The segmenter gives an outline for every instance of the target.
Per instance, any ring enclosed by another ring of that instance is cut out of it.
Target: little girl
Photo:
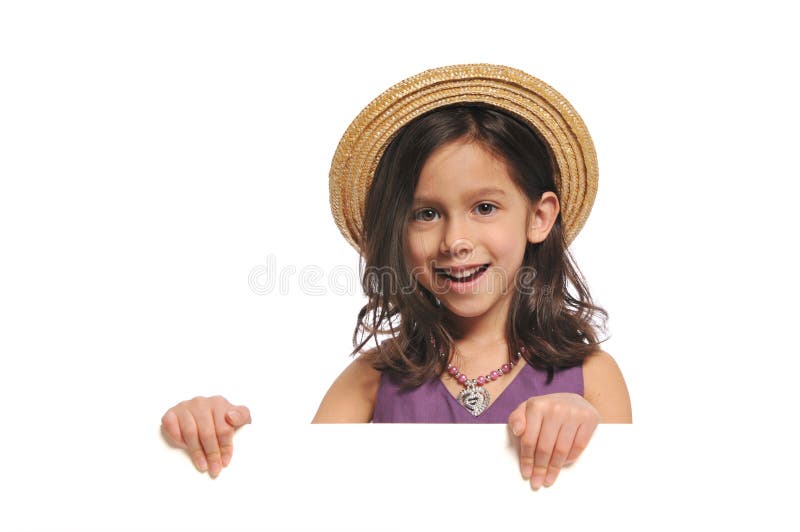
[[[594,302],[567,248],[587,219],[596,192],[597,170],[593,143],[579,115],[557,91],[522,71],[494,65],[459,65],[426,71],[392,87],[367,106],[346,131],[335,154],[330,175],[331,206],[338,227],[363,258],[362,285],[368,300],[358,317],[352,354],[361,353],[339,376],[324,397],[313,422],[507,423],[520,443],[520,471],[535,489],[553,484],[562,467],[575,461],[588,443],[598,422],[631,422],[630,402],[624,379],[611,356],[600,350],[595,319],[608,317]],[[246,407],[234,407],[222,397],[192,399],[170,409],[161,420],[165,431],[175,443],[188,449],[198,468],[215,476],[231,459],[233,430],[250,419]]]

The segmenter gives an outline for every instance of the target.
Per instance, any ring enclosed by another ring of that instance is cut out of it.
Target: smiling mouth
[[[439,276],[443,277],[454,283],[467,283],[477,278],[489,268],[489,263],[466,270],[448,273],[448,270],[435,268],[435,273]]]

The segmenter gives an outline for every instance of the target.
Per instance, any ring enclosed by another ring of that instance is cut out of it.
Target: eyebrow
[[[467,197],[484,196],[500,196],[505,197],[506,193],[502,189],[494,187],[484,187],[468,193]],[[413,201],[415,205],[416,204],[433,203],[434,200],[427,197],[421,196],[419,197],[415,197]]]

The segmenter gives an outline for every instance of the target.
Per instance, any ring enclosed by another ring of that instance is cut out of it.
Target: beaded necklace
[[[490,393],[483,387],[487,382],[494,381],[502,376],[511,372],[512,368],[518,364],[521,356],[519,351],[504,364],[499,368],[485,375],[481,375],[474,379],[469,379],[466,374],[461,373],[457,367],[449,363],[447,369],[448,374],[454,378],[457,382],[466,388],[460,392],[457,400],[468,412],[474,416],[478,416],[488,408],[490,403]],[[446,359],[446,354],[442,352],[440,356]]]

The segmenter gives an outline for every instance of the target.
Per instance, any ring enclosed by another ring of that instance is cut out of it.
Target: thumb
[[[249,409],[245,406],[237,406],[230,409],[226,414],[226,419],[231,425],[235,427],[239,427],[243,425],[251,423],[251,417]]]
[[[526,425],[526,402],[522,402],[509,416],[508,424],[512,433],[516,436],[520,436],[525,431]]]

